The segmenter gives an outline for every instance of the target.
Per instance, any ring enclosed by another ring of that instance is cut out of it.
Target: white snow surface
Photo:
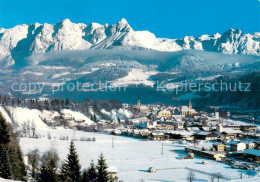
[[[121,109],[115,110],[117,109],[114,109],[110,112],[109,112],[104,109],[101,110],[102,113],[109,116],[113,121],[117,121],[118,118],[126,118],[124,117],[130,118],[130,117],[132,114],[128,110],[120,108]]]
[[[14,107],[8,106],[6,107],[10,114],[8,117],[11,118],[6,120],[9,121],[10,121],[12,117],[12,119],[17,125],[21,127],[24,123],[28,123],[33,124],[37,127],[35,128],[42,128],[42,129],[46,128],[46,129],[48,128],[46,124],[43,121],[40,116],[41,116],[41,111],[35,109],[31,109],[20,107]]]
[[[154,85],[154,81],[149,80],[149,78],[152,74],[153,75],[157,74],[157,72],[144,72],[143,70],[139,69],[132,69],[128,74],[126,77],[120,78],[116,80],[113,82],[113,86],[119,86],[135,84],[143,84],[148,86],[152,86]]]
[[[212,75],[214,76],[202,77],[198,77],[196,80],[206,81],[213,80],[221,76],[222,75]]]
[[[52,76],[53,79],[58,78],[62,76],[69,75],[71,73],[69,72],[63,72],[65,73],[56,74]]]
[[[164,141],[163,154],[161,156],[162,142],[160,141],[144,141],[128,137],[116,136],[98,133],[91,133],[62,129],[55,130],[44,130],[38,131],[42,134],[42,139],[22,138],[20,140],[20,144],[24,154],[25,154],[30,150],[37,148],[42,152],[49,150],[52,146],[56,149],[62,161],[67,157],[69,144],[71,138],[78,140],[82,137],[95,137],[97,141],[75,141],[76,149],[79,155],[79,160],[83,169],[88,167],[92,159],[96,162],[102,151],[109,166],[115,166],[118,170],[117,175],[119,179],[127,182],[133,182],[142,180],[147,181],[171,181],[182,182],[186,181],[188,170],[183,168],[187,167],[211,173],[215,173],[219,172],[227,178],[233,179],[233,181],[239,181],[240,171],[239,169],[233,169],[228,165],[204,158],[199,157],[195,155],[195,159],[179,159],[188,154],[184,152],[185,145],[181,144],[173,144],[172,142]],[[196,172],[195,173],[196,182],[210,181],[210,176]],[[146,171],[149,167],[153,167],[157,170],[156,173],[150,173]],[[60,140],[58,139],[62,136],[69,136],[69,141]],[[112,136],[114,139],[114,148],[112,148]],[[51,136],[51,140],[47,139],[48,132]],[[206,165],[202,164],[203,161],[208,161]],[[253,180],[259,180],[256,175]],[[194,144],[185,144],[189,146]]]
[[[21,73],[25,75],[28,74],[39,76],[41,76],[45,74],[40,72],[24,71],[26,72]]]
[[[93,121],[92,121],[87,117],[83,114],[79,112],[70,110],[68,109],[62,109],[61,112],[62,113],[66,115],[70,116],[76,120],[77,121],[85,120],[86,124],[88,124],[88,125],[93,123]]]
[[[7,122],[15,124],[19,127],[21,127],[26,123],[34,124],[37,130],[38,129],[48,129],[48,126],[42,121],[46,120],[48,122],[55,122],[54,119],[56,116],[60,116],[60,114],[56,111],[52,111],[42,110],[42,111],[35,109],[30,109],[22,107],[18,107],[6,106],[7,107],[0,106],[0,111],[3,115]],[[63,109],[62,108],[61,113],[63,113],[65,117],[68,117],[77,121],[80,121],[85,120],[85,124],[89,125],[93,123],[88,117],[81,113],[76,111],[74,111],[67,109]],[[123,114],[127,114],[126,110]],[[116,112],[120,113],[120,110]]]

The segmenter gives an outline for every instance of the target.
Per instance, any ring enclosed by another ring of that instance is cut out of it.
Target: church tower
[[[218,124],[217,127],[217,131],[221,133],[223,132],[223,126],[220,124]]]
[[[189,101],[189,109],[193,109],[192,108],[191,98]]]
[[[140,113],[140,108],[141,104],[140,99],[140,95],[138,94],[137,109]]]

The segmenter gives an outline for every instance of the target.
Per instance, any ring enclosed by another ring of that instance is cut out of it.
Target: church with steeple
[[[138,93],[138,97],[137,104],[136,108],[138,112],[145,113],[149,111],[148,107],[145,105],[141,105],[140,95]]]
[[[188,106],[181,106],[181,114],[187,116],[194,115],[192,114],[198,113],[194,110],[196,109],[192,109],[192,103],[190,98]]]
[[[141,105],[140,96],[138,93],[137,107],[137,110],[140,112]]]
[[[193,109],[192,108],[191,98],[189,101],[189,109]]]

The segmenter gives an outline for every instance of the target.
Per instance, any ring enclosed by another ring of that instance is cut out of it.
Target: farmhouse
[[[230,144],[231,150],[232,151],[242,151],[246,149],[246,144],[242,142],[234,141],[232,141],[228,144]]]
[[[199,148],[193,147],[185,147],[185,152],[189,153],[191,152],[197,155],[211,159],[216,160],[218,161],[223,159],[224,157],[225,159],[225,154],[223,153],[219,153],[211,151],[203,151]]]
[[[196,131],[195,136],[196,139],[207,140],[216,140],[218,137],[219,136],[211,132],[201,131]]]
[[[155,132],[151,133],[150,137],[151,135],[151,139],[156,140],[161,140],[165,138],[165,137],[164,133],[160,132],[156,133],[158,132]]]
[[[241,132],[243,131],[238,130],[235,128],[224,128],[220,123],[217,127],[217,131],[215,133],[218,135],[220,135],[222,139],[226,139],[235,138],[243,133]]]
[[[251,132],[249,131],[256,132],[258,129],[259,128],[255,125],[242,125],[241,128],[242,131],[247,132]]]
[[[252,149],[249,149],[245,150],[243,154],[244,154],[244,156],[252,158],[256,161],[260,162],[260,150]]]
[[[227,146],[221,143],[216,142],[216,143],[213,144],[213,148],[214,147],[216,151],[221,152],[225,151],[226,147]]]

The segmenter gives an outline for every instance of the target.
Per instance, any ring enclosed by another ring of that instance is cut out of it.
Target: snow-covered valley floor
[[[161,153],[162,145],[162,141],[144,141],[128,137],[118,136],[114,136],[106,134],[96,133],[90,133],[79,131],[75,131],[67,129],[59,129],[55,130],[38,130],[37,132],[41,134],[42,138],[38,139],[26,138],[20,138],[20,144],[25,155],[30,150],[38,148],[42,153],[52,147],[56,148],[62,162],[65,159],[68,152],[69,143],[70,138],[79,139],[82,137],[95,137],[97,141],[75,141],[76,146],[82,168],[87,168],[92,158],[96,162],[101,152],[103,152],[109,166],[116,166],[119,171],[117,175],[119,179],[127,182],[146,181],[155,181],[160,182],[164,181],[179,182],[186,181],[186,178],[188,171],[184,168],[187,167],[211,173],[215,173],[219,172],[227,178],[231,178],[235,181],[241,181],[243,180],[238,180],[240,176],[240,169],[233,169],[229,166],[224,164],[196,156],[195,159],[178,159],[183,156],[187,155],[184,151],[184,146],[180,144],[174,144],[171,142],[164,141],[163,156]],[[195,173],[196,181],[210,181],[210,176],[196,172]],[[259,181],[260,179],[255,177],[249,179],[245,173],[243,178],[247,178],[247,181]],[[147,170],[149,167],[154,167],[158,171],[155,173],[148,173]],[[69,140],[58,140],[62,136],[68,136]],[[112,137],[114,137],[114,148],[112,148]],[[206,165],[202,164],[202,161],[208,161]],[[51,139],[48,138],[50,132]]]

